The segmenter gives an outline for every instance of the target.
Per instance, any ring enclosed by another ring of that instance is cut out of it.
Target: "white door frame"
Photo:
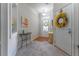
[[[74,46],[75,50],[74,48],[75,56],[78,56],[79,55],[79,51],[78,47],[79,43],[79,3],[75,3],[77,4],[74,4],[74,22],[75,26],[74,27],[74,36],[75,34],[74,43],[75,43]],[[75,22],[75,20],[76,20],[76,21]]]
[[[1,3],[1,56],[7,56],[8,48],[7,50],[8,46],[8,3]]]

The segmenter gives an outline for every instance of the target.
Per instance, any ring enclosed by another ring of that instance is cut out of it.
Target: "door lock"
[[[79,44],[77,47],[79,48]]]
[[[68,31],[69,34],[73,33],[72,32],[71,28],[69,28]]]

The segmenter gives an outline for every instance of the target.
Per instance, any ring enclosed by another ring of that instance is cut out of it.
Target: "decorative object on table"
[[[61,9],[59,13],[59,14],[56,15],[53,21],[53,25],[58,28],[60,28],[65,27],[68,23],[68,21],[66,13],[64,13]]]
[[[24,34],[24,30],[22,30],[23,35]]]

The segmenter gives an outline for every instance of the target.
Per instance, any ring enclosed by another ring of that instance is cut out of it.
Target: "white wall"
[[[71,3],[54,3],[54,7],[53,11],[56,11],[65,7]]]
[[[37,9],[32,8],[26,4],[19,4],[19,9],[17,10],[19,10],[18,14],[19,12],[18,16],[19,14],[19,19],[20,21],[18,21],[20,24],[18,24],[18,28],[19,32],[21,31],[21,16],[27,17],[29,19],[30,23],[30,28],[28,30],[32,32],[32,37],[35,36],[40,35],[42,31],[41,28],[43,26],[39,25],[41,24],[40,20],[41,22],[40,14],[39,16],[40,13],[35,10]],[[53,19],[53,8],[52,10],[53,4],[52,7],[47,7],[51,9],[48,11],[49,17],[50,18],[49,21],[51,24],[51,21],[50,20]],[[49,32],[51,30],[49,25]],[[25,31],[26,32],[27,32],[26,28]],[[47,32],[46,34],[48,34]],[[35,4],[35,6],[36,6],[36,5]],[[37,6],[37,8],[38,8],[38,7]]]
[[[35,36],[37,36],[39,33],[39,24],[38,13],[32,9],[28,6],[26,5],[28,4],[19,4],[19,9],[18,7],[19,12],[18,10],[19,15],[18,13],[19,17],[18,26],[18,31],[21,32],[21,16],[29,18],[28,19],[30,24],[29,25],[29,29],[28,30],[26,29],[23,31],[28,32],[32,32],[32,37]]]

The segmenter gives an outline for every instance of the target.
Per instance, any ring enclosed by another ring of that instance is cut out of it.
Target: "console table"
[[[26,41],[26,48],[27,46],[27,40],[29,40],[30,39],[31,41],[31,32],[29,32],[25,33],[18,34],[21,38],[21,49],[23,45],[23,41]]]

